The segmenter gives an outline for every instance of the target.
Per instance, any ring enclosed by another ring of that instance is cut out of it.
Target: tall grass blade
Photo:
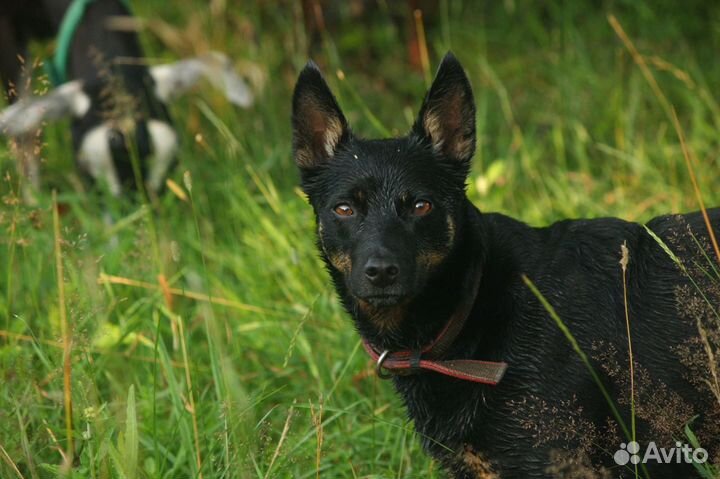
[[[621,245],[621,258],[620,263],[622,272],[624,311],[625,316],[628,346],[629,363],[630,385],[631,422],[632,441],[636,442],[637,439],[636,434],[635,396],[634,371],[634,359],[632,347],[627,291],[627,267],[630,260],[630,257],[626,242]],[[637,464],[634,464],[635,477],[638,478],[638,469]]]
[[[138,471],[138,464],[139,442],[134,385],[131,385],[128,393],[126,413],[126,425],[123,450],[124,456],[123,460],[125,472],[128,479],[136,479]]]
[[[74,456],[73,420],[72,407],[72,364],[71,360],[72,346],[72,333],[68,321],[66,309],[65,286],[62,253],[62,240],[60,230],[59,212],[56,191],[52,192],[53,222],[54,243],[55,255],[56,277],[58,292],[58,305],[61,325],[63,345],[63,376],[65,424],[67,442],[65,458],[68,463],[64,464],[64,468],[68,473],[71,469]]]

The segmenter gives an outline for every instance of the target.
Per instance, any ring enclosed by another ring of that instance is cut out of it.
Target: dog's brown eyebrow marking
[[[367,196],[366,191],[362,189],[358,188],[353,191],[353,195],[356,200],[360,203],[362,203],[366,200]]]

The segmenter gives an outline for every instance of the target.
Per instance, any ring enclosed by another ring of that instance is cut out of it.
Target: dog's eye
[[[429,201],[423,200],[419,200],[414,203],[413,214],[416,216],[424,216],[428,214],[432,209],[432,205]]]
[[[341,203],[337,205],[336,205],[334,209],[335,214],[339,216],[348,217],[354,215],[354,212],[352,208],[346,203]]]

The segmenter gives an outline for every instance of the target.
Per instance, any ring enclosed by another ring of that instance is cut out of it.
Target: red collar
[[[363,345],[366,351],[377,364],[376,370],[380,378],[387,379],[393,374],[400,374],[418,372],[422,370],[427,370],[463,380],[491,385],[497,385],[502,378],[508,366],[506,362],[494,362],[460,359],[440,359],[448,350],[462,330],[474,305],[479,288],[481,276],[479,268],[473,279],[474,283],[470,294],[450,318],[443,329],[431,343],[422,349],[412,350],[404,350],[392,352],[388,350],[380,351],[363,338]]]

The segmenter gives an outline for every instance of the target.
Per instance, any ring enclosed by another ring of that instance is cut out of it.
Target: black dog
[[[682,429],[695,415],[706,413],[691,424],[705,448],[715,447],[718,403],[711,407],[710,388],[688,365],[694,360],[700,375],[709,371],[696,326],[715,316],[720,293],[713,249],[703,249],[696,264],[690,260],[697,245],[707,246],[707,230],[700,214],[658,217],[646,225],[689,265],[705,263],[710,287],[709,303],[698,302],[694,290],[687,288],[691,268],[680,269],[643,226],[612,218],[564,221],[545,228],[533,228],[500,214],[481,214],[466,197],[465,184],[475,147],[475,110],[470,84],[459,62],[449,53],[444,59],[410,134],[398,139],[364,140],[354,135],[317,67],[310,62],[299,76],[293,99],[293,149],[304,189],[314,209],[317,222],[318,245],[345,308],[350,313],[370,355],[378,360],[378,373],[392,376],[427,450],[455,477],[537,478],[563,474],[566,466],[578,477],[611,477],[635,476],[633,465],[617,465],[612,456],[629,442],[583,362],[523,280],[524,273],[555,308],[593,364],[630,429],[628,342],[620,250],[625,243],[630,256],[627,268],[627,302],[635,362],[637,437],[642,446],[656,440],[658,447],[675,447],[675,440],[687,441]],[[639,474],[658,478],[692,477],[691,464],[656,464],[649,460]],[[692,317],[676,307],[684,297],[706,316]],[[720,208],[708,211],[715,228],[720,227]]]
[[[56,56],[53,69],[62,84],[43,97],[22,99],[0,113],[0,133],[17,136],[35,131],[43,121],[71,116],[73,143],[80,169],[94,180],[103,182],[112,195],[117,196],[124,190],[137,186],[137,175],[132,163],[132,155],[136,154],[144,183],[140,186],[155,194],[162,188],[167,174],[174,162],[179,143],[167,106],[168,101],[191,88],[204,76],[224,92],[230,101],[239,106],[248,107],[253,101],[253,96],[246,84],[235,74],[228,59],[220,53],[211,53],[172,64],[147,67],[137,31],[117,26],[123,22],[132,24],[132,16],[124,0],[97,0],[86,3],[73,31],[64,55]],[[46,20],[60,23],[54,16],[63,13],[58,1],[47,5]],[[19,22],[17,35],[33,36],[36,30]],[[37,172],[37,165],[22,165],[21,170]],[[29,175],[34,188],[38,187],[37,173]],[[41,21],[39,12],[34,22],[25,22],[31,26]],[[23,157],[23,161],[38,161],[33,157]]]

